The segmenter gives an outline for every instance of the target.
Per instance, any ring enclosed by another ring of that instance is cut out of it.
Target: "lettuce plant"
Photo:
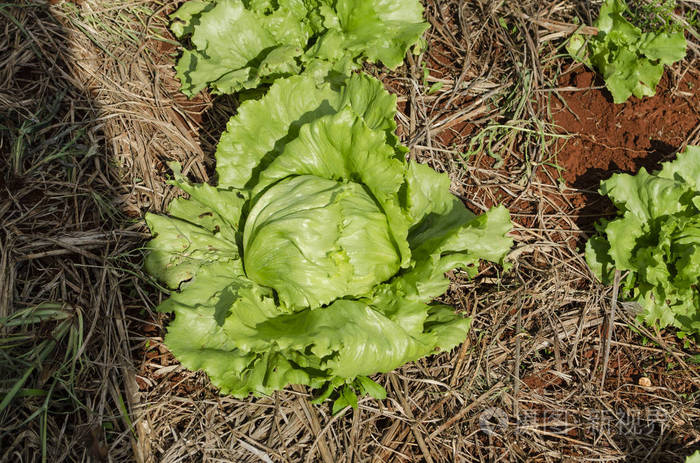
[[[303,72],[313,75],[319,80],[347,75],[365,60],[382,63],[392,69],[401,63],[408,48],[419,43],[421,35],[428,27],[422,16],[423,9],[418,0],[275,0],[189,0],[170,16],[174,20],[171,29],[179,39],[189,38],[193,48],[184,51],[176,66],[177,74],[182,83],[182,91],[190,97],[209,85],[214,93],[228,94],[270,83],[280,77],[295,75]]]
[[[177,198],[169,206],[169,215],[147,214],[146,221],[154,235],[144,267],[173,291],[157,309],[175,314],[164,342],[186,368],[204,370],[221,391],[239,397],[254,394],[268,394],[289,384],[304,384],[330,392],[340,387],[342,403],[353,404],[354,390],[381,397],[383,390],[366,376],[391,370],[405,363],[456,346],[464,340],[471,323],[448,306],[431,302],[449,287],[445,272],[457,268],[475,276],[480,258],[502,263],[513,241],[505,235],[512,229],[507,210],[499,206],[477,217],[450,193],[450,178],[416,162],[407,162],[395,135],[395,99],[373,78],[354,74],[340,88],[318,83],[309,75],[278,79],[261,99],[244,102],[222,136],[216,153],[218,185],[188,183],[177,164],[170,164],[175,176],[173,182],[189,194],[189,199]]]
[[[611,283],[615,269],[628,272],[623,287],[623,293],[630,300],[639,303],[643,310],[642,316],[648,324],[663,327],[671,325],[680,328],[680,337],[700,334],[700,147],[688,147],[675,161],[663,164],[662,170],[649,174],[643,167],[637,175],[617,174],[601,183],[600,193],[611,198],[619,210],[621,216],[611,221],[603,220],[595,227],[599,233],[589,240],[586,247],[586,259],[593,272],[605,283]]]
[[[581,35],[573,35],[566,48],[570,54],[601,73],[615,103],[623,103],[632,95],[641,98],[645,96],[653,96],[663,73],[664,65],[669,65],[684,58],[686,53],[686,42],[682,28],[668,26],[645,32],[622,16],[629,9],[623,0],[606,0],[594,25],[600,32],[588,41]]]

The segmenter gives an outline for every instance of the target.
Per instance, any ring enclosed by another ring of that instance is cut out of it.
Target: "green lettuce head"
[[[153,234],[145,269],[172,289],[170,297],[158,309],[175,314],[164,342],[185,367],[204,370],[222,391],[236,396],[267,394],[293,383],[331,390],[342,386],[342,397],[352,404],[350,388],[380,396],[382,390],[365,376],[391,370],[405,363],[456,346],[464,340],[471,320],[455,314],[451,307],[431,302],[449,287],[445,272],[458,267],[475,276],[480,258],[502,263],[513,241],[506,236],[511,228],[508,212],[500,206],[476,217],[450,191],[450,179],[424,165],[405,161],[405,151],[395,136],[395,97],[387,93],[376,79],[355,75],[338,88],[318,84],[311,75],[279,79],[262,99],[242,103],[216,148],[218,185],[190,184],[181,173],[179,165],[173,163],[174,183],[189,194],[189,199],[178,198],[171,203],[168,216],[148,214],[146,220]]]
[[[696,335],[700,332],[700,147],[689,146],[675,161],[663,164],[662,170],[650,174],[643,167],[637,175],[617,174],[601,183],[600,193],[609,197],[619,209],[619,217],[611,221],[603,220],[596,226],[598,234],[590,239],[586,246],[586,259],[594,274],[605,283],[612,282],[615,270],[628,271],[622,292],[629,300],[637,302],[643,309],[642,317],[649,325],[657,325],[662,328],[671,325],[680,329],[679,336]]]
[[[176,66],[177,74],[185,94],[191,97],[207,86],[216,94],[228,94],[255,88],[279,78],[304,72],[321,80],[347,75],[365,61],[380,62],[391,68],[398,66],[411,46],[419,45],[421,36],[428,27],[422,18],[423,8],[418,0],[276,0],[189,0],[171,15],[173,33],[181,40],[189,39],[192,47],[185,49]]]

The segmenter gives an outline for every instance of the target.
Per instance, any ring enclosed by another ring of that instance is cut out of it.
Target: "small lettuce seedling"
[[[571,56],[601,73],[615,103],[623,103],[632,95],[641,98],[645,96],[653,96],[663,73],[664,65],[669,65],[684,58],[686,53],[686,42],[682,28],[667,21],[654,30],[646,31],[627,20],[623,15],[628,13],[628,8],[623,0],[606,0],[594,25],[600,30],[597,35],[587,40],[583,35],[575,34],[567,44],[567,50]]]
[[[656,325],[662,328],[670,325],[679,328],[679,337],[692,336],[700,333],[700,147],[688,147],[675,161],[663,164],[661,171],[648,173],[643,167],[637,175],[617,174],[601,183],[600,193],[609,197],[619,209],[620,216],[612,221],[602,220],[596,227],[598,234],[590,239],[586,246],[586,260],[593,273],[606,284],[612,283],[615,269],[627,273],[621,292],[627,299],[638,303],[643,310],[641,317],[650,325]]]

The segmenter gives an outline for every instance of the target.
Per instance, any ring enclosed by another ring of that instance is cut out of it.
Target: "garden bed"
[[[464,345],[374,378],[388,390],[387,400],[361,398],[358,409],[333,417],[328,404],[310,405],[308,390],[294,387],[267,397],[241,400],[219,395],[204,374],[183,369],[162,343],[169,318],[152,310],[165,296],[141,268],[147,231],[140,219],[146,211],[160,212],[179,191],[168,183],[167,160],[179,160],[192,180],[211,180],[215,143],[238,102],[230,97],[213,98],[205,92],[189,101],[180,94],[172,68],[178,47],[167,29],[167,16],[175,5],[152,2],[85,0],[78,3],[28,1],[10,10],[15,21],[0,32],[4,50],[14,50],[0,70],[0,113],[10,115],[0,129],[2,148],[18,154],[0,183],[0,261],[0,315],[45,303],[58,304],[56,320],[26,327],[27,348],[53,340],[53,329],[67,316],[76,338],[56,338],[59,347],[30,378],[25,393],[3,414],[0,461],[56,461],[239,461],[243,462],[524,461],[679,461],[698,446],[700,372],[697,345],[681,342],[672,330],[654,331],[636,323],[633,312],[622,305],[611,321],[612,290],[593,279],[581,252],[596,220],[615,211],[596,192],[598,182],[613,173],[655,168],[687,144],[700,144],[698,37],[690,33],[688,58],[668,69],[655,97],[615,105],[593,72],[563,56],[561,46],[578,21],[589,24],[598,6],[565,2],[426,2],[428,48],[395,71],[366,66],[398,99],[398,132],[411,157],[451,176],[453,191],[477,214],[498,203],[510,208],[515,227],[511,271],[485,263],[474,280],[459,272],[449,272],[452,284],[443,300],[474,321]],[[681,10],[697,9],[697,3],[680,1]],[[44,396],[55,400],[43,415]],[[13,363],[7,372],[21,372],[22,363]],[[75,353],[76,362],[64,360],[63,352]]]

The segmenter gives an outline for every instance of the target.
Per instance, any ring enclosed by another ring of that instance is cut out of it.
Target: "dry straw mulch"
[[[160,211],[178,192],[166,183],[165,160],[178,159],[193,180],[208,181],[217,136],[236,105],[233,97],[214,100],[203,94],[190,102],[178,94],[172,68],[176,46],[167,30],[167,14],[177,6],[149,0],[108,2],[103,0],[48,3],[26,0],[0,6],[0,152],[6,161],[0,174],[0,317],[14,316],[12,326],[2,326],[0,386],[4,393],[26,374],[21,390],[0,414],[0,461],[280,462],[487,461],[679,461],[700,443],[698,396],[700,372],[691,350],[668,332],[653,332],[638,325],[627,306],[616,303],[612,290],[594,282],[578,248],[592,230],[571,199],[582,193],[562,186],[553,168],[560,134],[549,122],[547,107],[556,77],[572,65],[562,54],[563,39],[574,30],[574,17],[590,24],[598,6],[578,1],[429,1],[427,6],[429,50],[394,72],[368,67],[400,96],[399,132],[414,157],[452,175],[454,191],[477,213],[500,201],[512,208],[515,227],[514,268],[505,275],[489,265],[472,282],[457,272],[445,300],[473,319],[474,329],[460,349],[405,366],[378,379],[390,393],[385,401],[362,398],[357,409],[332,417],[327,406],[310,406],[307,391],[295,387],[268,398],[240,400],[219,396],[202,374],[184,371],[161,344],[166,319],[152,311],[162,296],[140,269],[145,230],[141,217],[145,210]],[[698,34],[693,30],[688,58],[670,73],[697,72]],[[698,2],[684,1],[681,8],[698,10]],[[687,141],[699,145],[698,130]]]

